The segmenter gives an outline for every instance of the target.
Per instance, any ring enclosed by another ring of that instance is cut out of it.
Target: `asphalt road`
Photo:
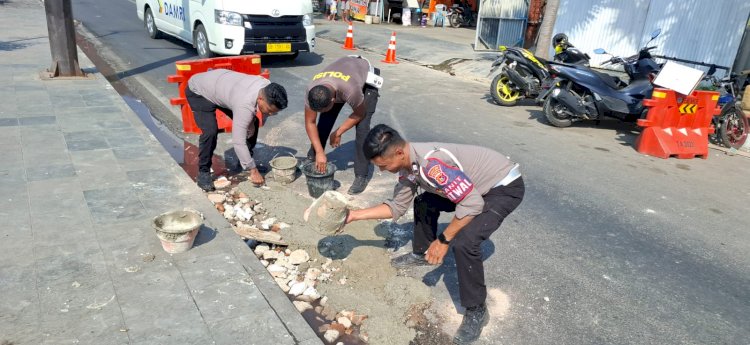
[[[381,68],[386,81],[373,124],[384,122],[402,131],[412,141],[442,141],[478,144],[503,152],[522,165],[528,191],[522,205],[493,236],[493,254],[485,263],[488,286],[501,289],[510,298],[510,312],[482,343],[497,344],[750,344],[750,231],[747,211],[750,200],[750,160],[713,151],[708,160],[663,160],[640,155],[632,147],[635,136],[631,125],[605,121],[600,127],[588,123],[561,130],[547,125],[537,107],[502,108],[488,102],[487,86],[407,63],[385,65],[377,62],[383,57],[363,54]],[[177,93],[174,85],[166,84],[166,76],[174,72],[173,61],[195,57],[194,49],[176,40],[150,40],[137,18],[133,2],[110,0],[73,0],[75,17],[104,43],[103,55],[110,51],[109,61],[137,96],[143,99],[157,117],[174,122],[174,112],[166,110],[165,100]],[[271,121],[260,141],[280,152],[298,153],[308,147],[302,124],[302,94],[309,77],[330,60],[346,54],[338,45],[321,40],[316,54],[302,54],[297,61],[263,60],[271,72],[271,79],[284,85],[290,93],[290,107]],[[373,203],[389,194],[394,177],[376,173],[365,202]],[[352,132],[343,137],[344,146],[329,155],[342,168],[351,167]],[[455,290],[448,278],[436,288]],[[351,168],[340,176],[351,181]]]

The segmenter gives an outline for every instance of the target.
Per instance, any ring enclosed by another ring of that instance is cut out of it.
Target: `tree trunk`
[[[547,0],[544,11],[544,15],[539,30],[539,38],[537,42],[536,56],[546,59],[550,59],[550,50],[554,27],[559,6],[559,0]]]

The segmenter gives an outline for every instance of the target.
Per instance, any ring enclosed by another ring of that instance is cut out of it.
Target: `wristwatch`
[[[437,238],[442,244],[446,244],[446,245],[450,243],[450,241],[446,239],[445,235],[442,232]]]

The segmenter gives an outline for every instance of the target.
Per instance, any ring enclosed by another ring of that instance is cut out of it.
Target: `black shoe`
[[[403,255],[402,255],[392,259],[390,264],[395,268],[404,268],[420,266],[426,266],[430,264],[425,260],[424,255],[417,254],[413,253],[408,253]]]
[[[355,179],[348,191],[348,194],[353,195],[359,194],[363,192],[367,186],[368,182],[366,177],[360,176],[355,176]]]
[[[210,172],[200,172],[196,180],[198,186],[202,189],[207,192],[214,191],[215,189],[214,185],[213,184],[213,179]]]
[[[453,340],[454,344],[469,344],[475,341],[479,338],[484,326],[486,326],[489,320],[489,316],[485,303],[478,306],[467,308],[463,318],[463,320]]]

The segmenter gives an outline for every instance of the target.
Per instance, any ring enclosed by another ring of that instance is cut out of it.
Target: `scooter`
[[[476,16],[473,12],[468,4],[464,4],[463,2],[459,2],[451,7],[448,14],[449,24],[454,28],[459,28],[462,26],[472,26],[476,21]]]
[[[548,62],[537,57],[525,48],[500,46],[500,54],[492,64],[489,76],[498,71],[490,84],[490,94],[495,102],[504,106],[514,106],[518,100],[525,98],[535,98],[541,93],[549,81],[550,75],[548,69]],[[554,56],[561,62],[578,64],[588,66],[589,56],[577,49],[567,42],[567,36],[564,41],[556,42],[555,50],[561,52]]]
[[[545,116],[550,123],[557,127],[569,127],[573,122],[585,120],[600,120],[606,116],[613,117],[628,122],[634,122],[638,119],[644,117],[648,110],[643,105],[643,100],[650,97],[653,90],[652,82],[661,67],[653,58],[650,52],[657,47],[647,45],[660,35],[662,30],[658,29],[651,33],[651,38],[644,47],[639,50],[638,54],[625,58],[613,56],[602,64],[622,64],[629,78],[627,85],[615,78],[604,73],[595,71],[588,67],[554,63],[549,63],[550,72],[553,76],[552,86],[536,99],[544,104],[543,109]],[[609,54],[600,48],[593,51],[598,54]]]

